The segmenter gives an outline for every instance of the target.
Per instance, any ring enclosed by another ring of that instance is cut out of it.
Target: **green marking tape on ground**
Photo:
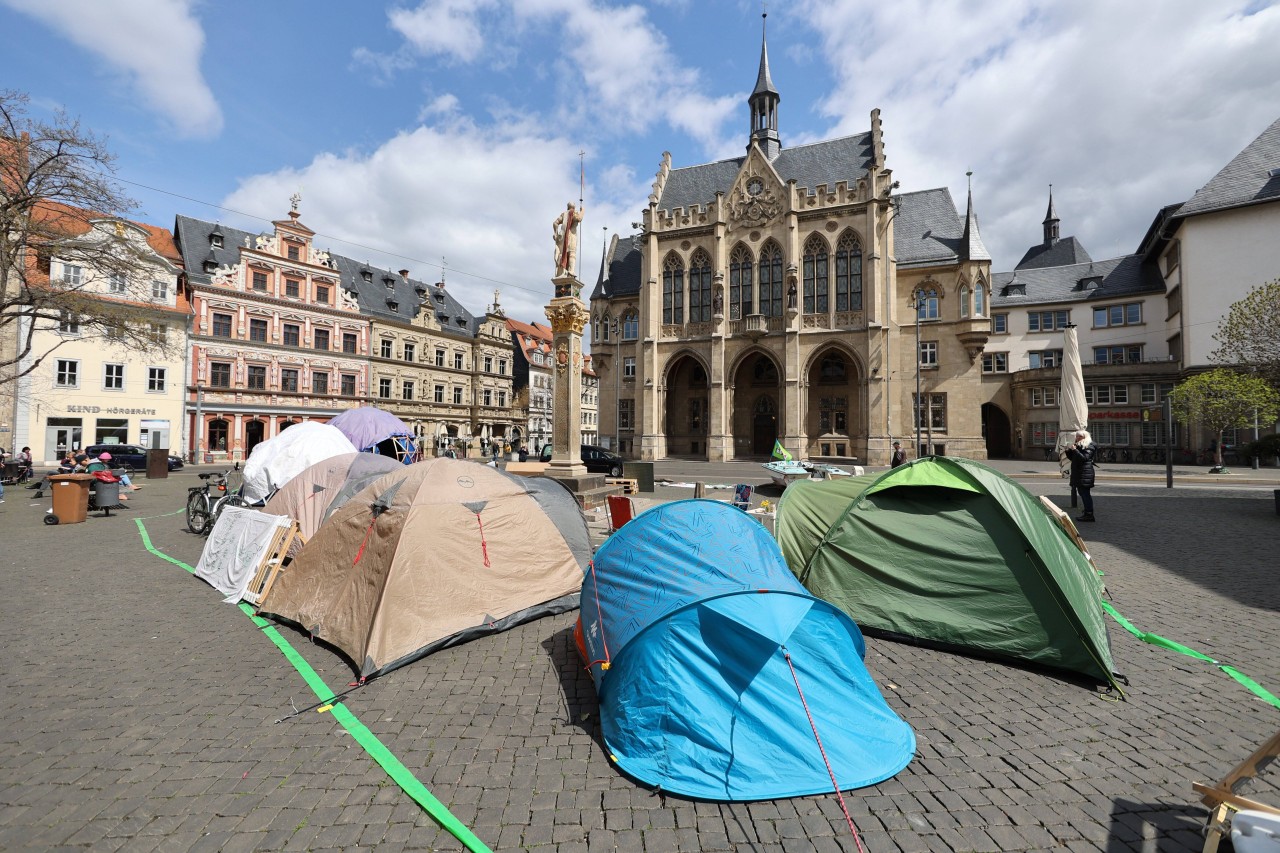
[[[1280,699],[1249,677],[1231,666],[1220,663],[1216,660],[1200,652],[1182,644],[1164,637],[1140,630],[1119,613],[1110,603],[1102,600],[1101,605],[1123,628],[1144,642],[1172,650],[1180,653],[1212,664],[1247,688],[1264,701],[1280,709]]]
[[[444,828],[456,837],[472,853],[491,853],[490,849],[447,809],[352,712],[339,702],[334,704],[330,712],[334,718],[388,774],[400,787]],[[249,605],[242,603],[238,606],[272,641],[300,674],[319,699],[324,700],[335,695],[310,665],[271,623],[255,614]],[[134,519],[145,547],[152,554],[193,574],[194,568],[182,561],[165,554],[154,547],[141,519]]]

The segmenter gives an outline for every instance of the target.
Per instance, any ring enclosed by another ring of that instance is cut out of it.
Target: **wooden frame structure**
[[[297,521],[291,521],[289,525],[277,528],[274,532],[270,543],[250,582],[243,595],[243,600],[257,607],[265,598],[279,573],[283,568],[283,563],[295,538],[303,541]]]
[[[1236,794],[1233,787],[1240,782],[1257,776],[1266,764],[1280,755],[1280,730],[1251,755],[1239,764],[1216,785],[1212,786],[1197,782],[1192,785],[1193,789],[1202,796],[1202,802],[1211,808],[1203,853],[1217,853],[1220,841],[1229,833],[1230,817],[1233,811],[1249,810],[1260,811],[1280,816],[1280,809]]]

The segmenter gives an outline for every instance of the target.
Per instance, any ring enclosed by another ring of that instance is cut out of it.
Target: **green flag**
[[[781,445],[780,440],[776,439],[772,453],[772,457],[778,459],[785,461],[792,461],[793,459],[792,455]]]

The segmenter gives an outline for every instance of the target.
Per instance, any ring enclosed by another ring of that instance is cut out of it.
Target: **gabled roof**
[[[833,186],[840,181],[854,182],[866,175],[872,164],[872,141],[871,132],[782,149],[771,164],[783,182],[795,180],[798,186],[811,190],[819,184]],[[701,165],[672,169],[658,198],[658,208],[664,210],[713,203],[717,192],[729,193],[746,157],[743,156]]]
[[[1030,247],[1014,269],[1018,270],[1065,266],[1091,262],[1092,259],[1081,243],[1073,235],[1050,243],[1043,243]]]
[[[959,261],[964,235],[964,223],[957,211],[949,190],[945,187],[901,194],[894,197],[899,209],[894,218],[894,252],[899,268],[909,268]]]
[[[410,324],[421,309],[435,312],[444,332],[470,338],[477,335],[481,321],[467,311],[440,283],[429,283],[411,278],[407,280],[397,272],[331,253],[332,268],[343,289],[356,297],[361,313],[368,317]],[[198,284],[210,284],[213,277],[203,269],[206,259],[211,259],[220,266],[230,266],[240,262],[240,248],[253,245],[256,234],[227,226],[178,215],[175,224],[178,245],[183,257],[189,259],[187,272],[189,280]],[[209,238],[216,231],[222,235],[222,247],[213,246]],[[431,306],[419,306],[424,296],[430,296]],[[364,280],[366,270],[370,280]]]
[[[1099,301],[1145,293],[1164,293],[1164,284],[1158,273],[1151,266],[1142,264],[1142,256],[1136,254],[1100,261],[1043,268],[1031,268],[995,273],[992,277],[992,307],[997,307],[1084,301]],[[1025,295],[1017,294],[1018,284],[1023,287]]]
[[[1280,118],[1247,146],[1179,209],[1176,216],[1180,218],[1226,209],[1280,200]]]

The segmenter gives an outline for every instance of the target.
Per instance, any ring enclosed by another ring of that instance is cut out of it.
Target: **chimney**
[[[409,281],[409,269],[400,269],[399,273],[403,279],[407,282]]]

